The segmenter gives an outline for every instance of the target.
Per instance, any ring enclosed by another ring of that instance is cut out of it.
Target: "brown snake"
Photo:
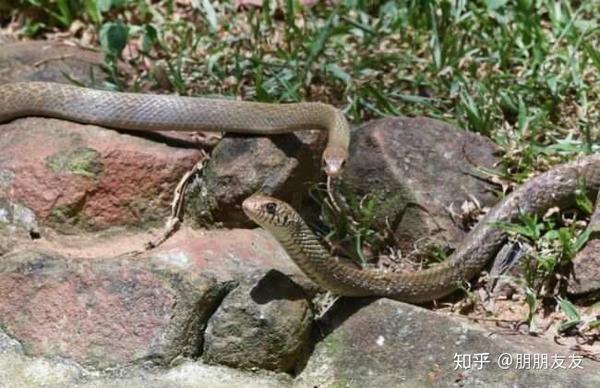
[[[553,206],[562,205],[572,198],[580,181],[584,181],[590,190],[597,191],[600,187],[600,155],[593,155],[572,163],[558,167],[530,180],[497,204],[465,239],[448,260],[432,268],[414,273],[388,273],[371,270],[360,270],[343,264],[329,254],[297,213],[287,203],[261,195],[254,195],[243,202],[243,209],[250,218],[274,235],[301,269],[317,284],[339,295],[350,296],[383,296],[410,302],[424,302],[445,296],[477,274],[507,239],[506,232],[494,227],[490,223],[515,220],[522,213],[540,213]],[[322,129],[328,131],[328,144],[323,155],[326,173],[330,176],[338,176],[347,157],[350,137],[348,124],[340,111],[329,105],[318,103],[270,104],[175,96],[108,92],[54,83],[30,82],[0,85],[0,123],[24,116],[42,116],[59,118],[120,129],[139,130],[165,130],[188,131],[207,130],[269,135],[304,129]]]
[[[249,217],[273,235],[307,276],[320,286],[336,294],[344,296],[382,296],[414,303],[425,302],[445,296],[480,272],[484,266],[497,252],[508,237],[506,232],[490,224],[496,222],[514,221],[522,214],[543,214],[549,207],[566,205],[571,202],[580,182],[584,182],[590,191],[597,192],[600,187],[600,155],[592,155],[575,162],[557,167],[528,181],[497,204],[476,226],[447,260],[431,268],[413,273],[399,273],[357,269],[340,262],[325,249],[299,215],[285,202],[259,194],[254,195],[243,202],[243,209]]]
[[[347,158],[350,139],[349,125],[341,112],[331,105],[319,103],[272,104],[192,97],[104,91],[63,84],[43,82],[18,82],[0,85],[0,123],[27,116],[51,117],[119,129],[155,131],[160,130],[187,131],[217,131],[267,135],[286,133],[298,130],[319,129],[328,131],[328,143],[323,154],[324,172],[333,177],[339,175]]]

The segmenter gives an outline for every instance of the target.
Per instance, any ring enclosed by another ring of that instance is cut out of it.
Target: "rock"
[[[243,213],[240,206],[243,200],[258,191],[266,193],[288,201],[306,195],[307,190],[298,191],[299,187],[306,188],[306,181],[318,179],[321,173],[320,162],[325,136],[325,132],[313,131],[311,132],[299,132],[271,137],[255,137],[227,136],[215,147],[205,172],[202,184],[192,188],[188,194],[188,213],[195,215],[196,221],[201,224],[210,224],[217,221],[231,227],[254,225]]]
[[[600,291],[600,239],[596,238],[588,241],[583,250],[578,253],[573,261],[573,266],[567,290],[571,294],[577,295],[588,294],[592,294]]]
[[[168,268],[176,268],[186,273],[196,273],[213,277],[219,282],[244,281],[249,275],[264,274],[269,271],[274,270],[283,273],[295,283],[301,285],[310,298],[315,295],[316,287],[294,263],[276,240],[267,232],[261,229],[240,229],[204,231],[200,230],[193,230],[184,227],[163,244],[148,254],[151,260],[158,266],[164,266]]]
[[[105,234],[101,242],[75,236],[48,242],[45,237],[28,244],[33,250],[20,243],[12,253],[4,255],[0,263],[0,326],[24,345],[27,355],[66,358],[88,366],[103,368],[147,361],[164,365],[181,356],[197,358],[203,354],[206,324],[225,296],[235,284],[247,282],[255,275],[262,278],[258,284],[246,289],[247,293],[237,290],[238,299],[233,298],[224,306],[239,305],[239,298],[247,297],[249,318],[245,323],[252,323],[256,312],[262,312],[271,326],[260,320],[258,327],[243,326],[243,330],[256,330],[270,340],[270,353],[264,351],[265,343],[255,343],[257,349],[243,348],[253,354],[257,365],[266,365],[273,361],[273,354],[288,355],[281,363],[293,363],[307,344],[306,331],[312,321],[307,306],[303,290],[282,273],[286,273],[303,284],[309,282],[272,238],[262,230],[198,231],[183,228],[160,248],[134,258],[111,250],[116,245],[123,245],[123,249],[132,249],[123,236]],[[224,336],[215,341],[213,336],[212,353],[219,357],[217,342],[230,340]],[[262,276],[275,267],[281,276]],[[265,299],[264,292],[283,298],[270,301]],[[212,326],[220,331],[224,325],[219,323]],[[118,255],[112,258],[104,255],[109,252]]]
[[[307,365],[295,382],[295,387],[401,387],[446,386],[474,387],[487,386],[529,386],[533,387],[550,386],[598,387],[600,383],[600,372],[593,361],[581,357],[581,368],[571,367],[572,356],[565,347],[551,345],[542,339],[528,336],[514,336],[510,337],[494,335],[465,321],[435,313],[422,308],[386,299],[375,300],[363,300],[361,304],[355,301],[343,300],[331,310],[324,330],[329,334],[316,347]],[[548,361],[548,366],[534,367],[533,360],[529,367],[517,364],[517,357],[532,357],[536,354],[546,354]],[[473,363],[469,369],[463,361],[483,358],[482,354],[488,354],[490,362],[481,364]],[[564,367],[559,370],[551,368],[556,355],[565,356]],[[498,366],[498,359],[513,361],[504,370]]]
[[[122,387],[143,388],[147,387],[160,388],[183,387],[197,387],[206,386],[218,388],[233,387],[266,388],[287,386],[291,385],[291,379],[288,375],[262,372],[244,372],[221,366],[211,366],[185,359],[177,365],[169,369],[135,365],[129,365],[122,368],[103,371],[88,369],[72,361],[59,358],[28,357],[23,352],[19,344],[0,331],[0,381],[3,387],[66,387],[113,388]]]
[[[29,209],[17,203],[12,203],[2,194],[4,190],[0,189],[0,256],[11,251],[16,246],[19,241],[38,238],[40,233],[35,214]]]
[[[484,206],[493,204],[498,200],[492,193],[493,186],[468,174],[477,174],[476,167],[492,168],[500,159],[492,155],[498,150],[492,141],[477,134],[464,131],[440,121],[426,118],[391,118],[369,122],[353,131],[350,154],[343,180],[360,195],[372,192],[383,192],[392,205],[381,218],[388,216],[401,249],[407,251],[413,250],[415,241],[428,235],[442,243],[454,244],[460,242],[465,234],[464,230],[452,222],[447,209],[452,205],[458,213],[462,203],[473,196]]]
[[[270,271],[257,282],[246,281],[227,295],[213,316],[209,320],[205,336],[203,359],[210,363],[216,363],[244,369],[252,369],[257,368],[285,372],[292,371],[308,350],[313,317],[310,305],[302,289],[279,271]]]
[[[179,355],[197,356],[202,346],[203,326],[227,291],[227,285],[210,278],[191,278],[181,273],[155,270],[133,260],[80,260],[33,252],[20,252],[3,257],[0,267],[0,314],[1,326],[22,343],[28,355],[62,357],[98,367],[106,367],[147,358],[156,359],[160,362],[167,362]]]
[[[104,61],[104,55],[99,52],[71,46],[57,42],[42,41],[22,42],[0,44],[0,84],[18,81],[45,81],[71,83],[75,80],[83,85],[92,86],[104,80],[104,73],[101,68]]]
[[[162,224],[169,213],[174,189],[185,172],[189,170],[201,156],[201,151],[193,149],[177,148],[89,125],[81,125],[65,121],[52,119],[29,118],[19,120],[0,126],[0,153],[3,157],[0,161],[0,174],[8,177],[0,187],[0,193],[13,204],[20,204],[34,213],[41,224],[56,226],[63,231],[96,230],[122,225],[149,226]]]
[[[595,293],[600,293],[600,194],[597,194],[595,206],[586,230],[590,232],[589,238],[584,248],[578,252],[573,260],[573,264],[567,290],[571,294],[578,295],[589,294],[585,296],[593,298]]]
[[[298,268],[279,244],[263,229],[248,230],[244,229],[205,231],[192,231],[184,228],[151,254],[154,263],[174,267],[186,273],[196,273],[213,276],[220,283],[234,281],[240,285],[225,298],[207,324],[203,358],[210,362],[249,368],[257,367],[275,370],[291,370],[306,349],[312,316],[306,299],[315,296],[315,286]]]

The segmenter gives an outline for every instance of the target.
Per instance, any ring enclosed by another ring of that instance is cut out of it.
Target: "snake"
[[[327,131],[327,144],[322,154],[323,168],[328,177],[340,176],[347,158],[350,139],[350,127],[342,112],[331,105],[318,102],[304,102],[279,104],[197,97],[106,91],[66,84],[33,81],[29,82],[13,82],[0,85],[0,123],[28,116],[50,117],[122,130],[161,131],[213,131],[260,135],[275,135],[300,130],[317,129]]]
[[[518,188],[492,208],[487,214],[465,238],[447,260],[431,268],[411,273],[378,271],[374,269],[359,269],[346,264],[327,250],[295,210],[285,202],[262,194],[256,194],[244,200],[241,207],[249,218],[272,234],[284,248],[290,257],[308,277],[318,285],[338,295],[354,297],[379,296],[415,303],[427,302],[446,296],[478,274],[506,241],[508,233],[495,225],[499,222],[513,222],[523,214],[542,214],[549,208],[567,203],[583,181],[589,190],[597,192],[600,187],[600,155],[592,155],[575,162],[557,167],[530,180]],[[351,130],[342,112],[331,105],[315,102],[276,104],[194,97],[105,91],[64,84],[45,82],[16,82],[0,85],[0,122],[7,122],[20,117],[35,116],[50,117],[126,130],[219,131],[261,135],[272,135],[307,129],[320,129],[328,132],[328,141],[322,158],[326,175],[334,178],[339,176],[348,157]]]
[[[339,296],[357,297],[378,296],[411,303],[424,303],[444,297],[462,286],[480,272],[507,240],[508,232],[497,226],[501,222],[515,222],[524,214],[542,215],[551,207],[572,204],[576,192],[584,185],[588,193],[598,192],[600,188],[600,155],[591,155],[576,161],[556,167],[531,179],[517,188],[494,206],[475,226],[446,260],[429,268],[414,272],[386,272],[371,268],[356,268],[333,255],[324,247],[299,214],[289,204],[258,192],[243,201],[242,209],[249,218],[266,230],[280,243],[297,266],[317,285]]]

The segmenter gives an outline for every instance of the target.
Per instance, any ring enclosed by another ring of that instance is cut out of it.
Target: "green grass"
[[[311,9],[294,0],[265,1],[264,7],[239,10],[233,1],[196,0],[185,6],[172,0],[148,2],[140,0],[0,0],[0,22],[18,20],[21,35],[40,38],[58,31],[66,31],[77,21],[84,21],[84,28],[74,31],[72,39],[79,39],[90,33],[108,54],[107,69],[110,89],[171,91],[184,95],[218,95],[257,101],[282,102],[309,100],[328,102],[340,108],[353,123],[393,115],[422,115],[441,119],[492,138],[503,150],[503,164],[497,168],[504,179],[520,183],[533,174],[581,154],[599,152],[600,118],[600,28],[597,16],[600,12],[599,0],[566,2],[550,0],[424,1],[394,1],[342,0],[331,6],[321,2]],[[522,224],[505,227],[521,233],[535,245],[540,258],[534,272],[541,277],[574,254],[579,230],[544,220],[524,219]],[[359,244],[381,245],[388,237],[373,227],[373,216],[377,211],[368,200],[363,206],[346,212],[353,224],[332,213],[329,217],[341,237]],[[136,70],[131,74],[120,74],[115,60],[125,60]]]

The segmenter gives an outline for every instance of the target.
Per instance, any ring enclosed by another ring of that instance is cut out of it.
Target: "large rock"
[[[183,174],[191,168],[201,156],[200,150],[173,147],[94,126],[82,125],[56,119],[27,118],[18,120],[0,126],[0,175],[5,177],[0,185],[0,196],[32,210],[41,224],[58,226],[63,231],[80,229],[95,230],[121,225],[148,226],[162,224],[169,213],[174,190]]]
[[[564,347],[554,345],[541,339],[527,336],[504,336],[494,335],[463,320],[449,317],[414,306],[385,299],[373,301],[342,301],[328,314],[331,318],[327,322],[324,330],[329,334],[316,347],[306,367],[296,381],[296,387],[401,387],[448,386],[473,387],[489,386],[508,387],[520,386],[535,387],[596,387],[600,385],[600,371],[593,361],[579,356],[580,367],[573,367],[573,354]],[[526,357],[534,358],[536,354],[547,357],[547,365],[540,364],[535,368],[533,360],[528,367]],[[557,356],[564,357],[563,368],[551,368]],[[487,354],[490,362],[479,365],[474,359],[481,359]],[[511,362],[501,368],[498,359]],[[469,357],[472,363],[467,369]],[[520,356],[523,363],[517,361]]]
[[[253,372],[244,372],[221,366],[214,366],[206,365],[183,358],[177,365],[169,369],[144,365],[134,365],[100,372],[93,369],[88,369],[75,362],[59,358],[30,357],[25,355],[21,345],[0,331],[0,383],[2,387],[29,387],[33,388],[62,387],[115,388],[121,387],[142,388],[204,387],[225,388],[233,387],[264,388],[288,386],[292,383],[290,377],[284,374],[276,374],[257,371]]]
[[[246,369],[258,368],[286,372],[294,369],[310,347],[310,336],[313,318],[311,307],[302,288],[278,271],[271,271],[262,277],[254,276],[243,283],[227,295],[215,313],[209,320],[205,334],[203,360],[210,362]]]
[[[28,354],[50,357],[61,357],[100,367],[113,366],[147,358],[167,362],[179,355],[198,356],[202,343],[203,326],[227,291],[227,285],[209,278],[193,279],[181,273],[158,271],[131,260],[70,260],[59,256],[30,252],[21,252],[4,257],[0,263],[0,325],[22,343]]]
[[[306,181],[316,181],[321,174],[320,161],[325,132],[319,131],[310,131],[266,137],[245,137],[232,135],[225,138],[215,147],[206,169],[202,183],[191,190],[188,196],[188,209],[198,223],[203,224],[219,221],[228,226],[253,225],[243,213],[240,206],[243,200],[258,191],[289,201],[306,195],[307,189],[297,189],[306,187]]]
[[[493,155],[498,149],[490,140],[474,133],[464,131],[440,121],[426,118],[388,118],[367,123],[353,131],[349,160],[343,179],[360,195],[372,192],[380,192],[391,203],[382,217],[389,217],[401,249],[411,251],[416,241],[426,236],[451,245],[461,241],[465,234],[462,225],[455,225],[449,216],[448,208],[452,205],[456,212],[460,213],[461,204],[473,195],[483,206],[493,204],[498,200],[492,193],[493,186],[471,175],[478,175],[476,168],[481,167],[491,169],[499,159]]]
[[[573,266],[571,275],[568,286],[568,292],[575,295],[590,294],[600,292],[600,239],[596,238],[588,242],[582,251],[578,253],[576,257],[573,261]]]
[[[243,350],[253,354],[255,365],[272,365],[274,355],[287,355],[280,363],[289,369],[308,345],[306,334],[312,321],[304,291],[282,273],[286,273],[303,285],[309,282],[271,237],[261,230],[197,231],[184,228],[160,248],[136,257],[124,255],[125,251],[142,245],[136,235],[106,233],[96,239],[73,236],[48,240],[45,236],[35,241],[17,245],[21,250],[4,255],[0,261],[0,326],[22,343],[28,355],[65,358],[96,367],[116,366],[150,360],[163,366],[180,356],[198,358],[203,352],[206,325],[227,293],[239,283],[244,284],[224,306],[219,316],[234,306],[247,309],[250,319],[237,326],[241,331],[256,330],[265,334],[263,338],[275,339],[268,343],[247,343]],[[224,333],[222,320],[215,319],[211,327],[221,336],[206,346],[216,358],[221,357],[219,344],[235,339],[232,333]],[[278,276],[263,276],[273,269],[277,269]],[[263,312],[266,320],[252,321]],[[243,307],[240,298],[247,298]]]

